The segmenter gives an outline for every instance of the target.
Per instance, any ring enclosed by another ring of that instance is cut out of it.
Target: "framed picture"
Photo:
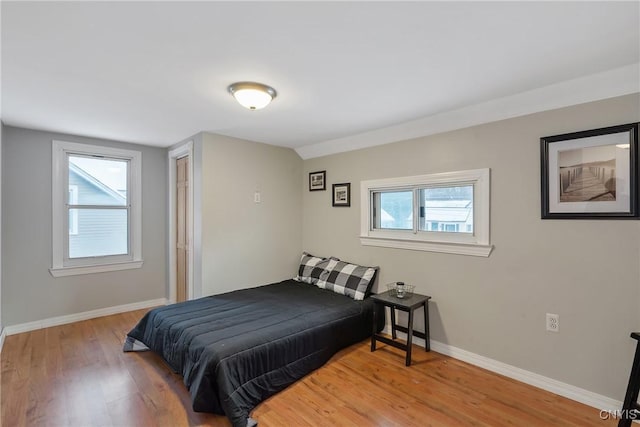
[[[333,190],[333,201],[332,206],[337,207],[349,207],[350,205],[351,192],[350,189],[350,183],[343,183],[339,184],[333,184],[332,188]]]
[[[542,219],[585,219],[638,218],[638,122],[621,125],[541,138],[541,201]]]
[[[326,171],[319,171],[317,172],[313,172],[309,173],[309,191],[322,191],[326,190]]]

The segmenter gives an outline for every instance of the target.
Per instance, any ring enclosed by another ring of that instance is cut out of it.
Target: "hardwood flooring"
[[[326,365],[258,406],[252,414],[261,427],[306,426],[614,426],[615,420],[601,421],[598,410],[436,353],[414,347],[412,367],[405,367],[403,352],[379,343],[377,352],[371,353],[367,341],[349,347],[338,354]],[[172,373],[158,356],[152,353],[122,353],[123,338],[145,312],[140,310],[6,337],[1,357],[1,425],[6,427],[23,426],[231,426],[226,417],[192,412],[189,395],[180,377]]]

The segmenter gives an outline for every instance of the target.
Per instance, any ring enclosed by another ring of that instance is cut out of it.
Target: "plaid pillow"
[[[301,258],[298,274],[293,280],[310,284],[316,284],[319,279],[321,274],[325,269],[329,262],[329,258],[320,258],[312,255],[306,252],[303,252]]]
[[[356,300],[363,300],[369,291],[378,268],[376,267],[365,267],[341,261],[334,259],[330,259],[325,271],[321,275],[319,280],[317,286],[324,289],[332,290],[337,293],[348,296]]]

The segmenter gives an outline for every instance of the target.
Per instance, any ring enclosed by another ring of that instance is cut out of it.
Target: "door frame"
[[[194,257],[193,250],[194,246],[193,231],[193,205],[194,201],[193,196],[194,192],[193,169],[193,141],[189,141],[169,151],[168,156],[169,202],[169,246],[168,250],[169,258],[169,303],[175,303],[177,295],[177,278],[176,280],[177,269],[176,265],[177,261],[177,239],[176,235],[177,231],[176,220],[177,197],[176,174],[177,176],[176,160],[183,157],[189,157],[188,179],[189,183],[188,188],[187,221],[188,258],[187,262],[188,276],[186,295],[187,300],[194,299],[194,283],[193,279],[194,273]]]

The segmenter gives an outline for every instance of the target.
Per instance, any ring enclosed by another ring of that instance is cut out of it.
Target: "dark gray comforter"
[[[138,340],[160,355],[174,371],[181,374],[191,395],[194,411],[227,414],[234,427],[250,425],[249,413],[257,404],[321,366],[340,349],[362,340],[371,334],[373,305],[369,298],[359,301],[303,283],[289,280],[279,283],[212,296],[151,310],[128,335],[129,349],[133,340]]]

